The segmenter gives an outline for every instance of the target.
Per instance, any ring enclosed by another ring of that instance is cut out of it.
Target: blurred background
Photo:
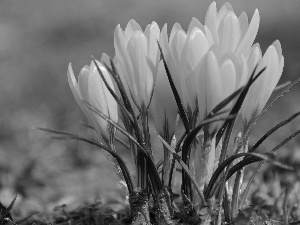
[[[135,19],[143,28],[154,20],[162,27],[164,23],[168,23],[169,32],[175,22],[179,22],[186,30],[192,17],[196,17],[204,24],[205,13],[212,0],[163,0],[158,1],[134,0],[0,0],[0,105],[0,201],[7,205],[18,192],[15,215],[24,215],[33,210],[48,212],[55,206],[63,203],[72,204],[93,201],[98,198],[104,201],[123,199],[112,169],[107,163],[103,154],[96,151],[86,144],[51,140],[48,135],[33,128],[39,126],[69,131],[89,135],[86,130],[79,122],[85,119],[73,97],[67,81],[67,66],[71,62],[76,76],[84,65],[90,64],[92,54],[99,60],[102,52],[114,57],[113,35],[116,25],[120,24],[123,29],[131,18]],[[281,42],[285,61],[284,71],[280,83],[297,79],[300,74],[300,0],[229,0],[238,16],[244,10],[250,19],[257,7],[261,17],[260,28],[256,39],[261,45],[263,51],[278,38]],[[300,110],[300,87],[297,86],[273,106],[269,113],[262,118],[251,141],[260,136],[279,121]],[[298,120],[272,136],[264,146],[266,150],[299,128],[300,121]],[[288,155],[299,147],[300,139],[296,138],[280,152]],[[221,0],[217,2],[218,9],[225,1]]]

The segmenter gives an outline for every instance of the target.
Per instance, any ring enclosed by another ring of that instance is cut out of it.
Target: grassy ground
[[[123,201],[117,181],[103,154],[92,150],[90,146],[74,142],[60,142],[51,140],[43,133],[36,131],[33,127],[40,126],[71,131],[85,135],[88,131],[77,122],[84,118],[74,100],[68,85],[66,73],[68,63],[72,62],[76,75],[85,64],[90,64],[90,55],[100,58],[102,51],[113,56],[113,34],[115,26],[120,23],[124,27],[129,19],[134,18],[144,27],[154,19],[161,26],[167,22],[170,28],[174,22],[179,22],[186,29],[191,17],[198,17],[203,23],[206,10],[211,1],[191,1],[168,0],[154,2],[145,0],[54,0],[50,1],[32,0],[14,1],[2,0],[0,4],[0,104],[1,109],[0,126],[0,201],[7,205],[17,192],[18,198],[12,214],[21,217],[34,210],[49,212],[57,205],[64,203],[75,207],[86,202],[92,202],[99,197],[104,203],[112,200]],[[300,2],[296,0],[285,1],[275,0],[251,1],[230,0],[238,15],[244,9],[251,18],[255,8],[259,9],[261,17],[260,29],[256,40],[261,44],[263,50],[278,38],[281,42],[285,59],[285,67],[281,82],[296,79],[300,73],[300,30],[298,29],[300,21]],[[293,91],[280,100],[260,122],[253,139],[259,137],[279,120],[283,120],[293,113],[300,110],[299,102],[300,88],[296,87]],[[273,136],[263,147],[267,149],[273,146],[293,131],[299,129],[299,119]],[[298,137],[282,151],[285,156],[299,147],[300,140]],[[126,151],[120,154],[127,156]]]

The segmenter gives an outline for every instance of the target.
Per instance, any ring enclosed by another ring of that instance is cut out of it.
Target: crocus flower
[[[263,57],[260,48],[257,44],[252,50],[248,60],[249,68],[249,74],[258,63],[257,71],[261,70],[264,66],[266,69],[250,88],[248,93],[246,97],[241,110],[244,123],[245,126],[261,112],[270,97],[280,78],[282,74],[283,70],[284,62],[284,58],[282,55],[282,51],[281,46],[279,41],[277,40],[269,47]]]
[[[140,110],[143,107],[148,107],[150,102],[157,72],[159,56],[157,40],[159,39],[160,31],[158,25],[154,22],[146,27],[145,32],[143,32],[139,24],[135,20],[130,20],[124,32],[119,24],[115,29],[114,40],[115,51],[116,55],[115,59],[117,68],[128,95],[131,96],[133,101]]]
[[[258,10],[256,10],[249,25],[247,15],[243,12],[238,18],[234,13],[230,4],[226,2],[218,12],[214,1],[209,7],[206,16],[205,25],[202,25],[197,19],[193,18],[186,33],[178,23],[174,25],[168,41],[166,25],[162,30],[160,41],[163,51],[166,56],[167,63],[175,84],[185,108],[192,111],[199,110],[198,115],[198,122],[202,121],[209,112],[219,103],[235,91],[239,87],[247,82],[248,76],[248,66],[247,62],[259,25],[259,15]],[[214,123],[215,126],[210,126],[210,132],[214,132],[220,123]]]
[[[160,43],[169,69],[176,88],[180,96],[182,102],[184,106],[187,110],[194,111],[197,105],[197,84],[193,81],[189,82],[189,77],[195,77],[197,72],[196,68],[201,59],[205,55],[209,48],[209,44],[205,35],[202,30],[198,27],[190,27],[187,33],[181,28],[180,24],[176,23],[173,27],[169,39],[167,33],[167,24],[163,27],[160,38]],[[192,20],[191,25],[192,23],[196,20]]]
[[[98,71],[96,66],[93,61],[92,61],[90,66],[84,66],[79,73],[78,82],[77,82],[72,69],[71,63],[69,64],[68,71],[68,81],[72,92],[78,104],[92,125],[96,131],[105,141],[109,140],[110,131],[109,133],[110,124],[94,112],[87,108],[83,102],[85,101],[100,111],[105,115],[112,120],[117,123],[118,119],[118,114],[117,103],[107,88]],[[101,70],[109,86],[114,90],[112,80],[107,70],[101,63],[97,61],[97,65]]]

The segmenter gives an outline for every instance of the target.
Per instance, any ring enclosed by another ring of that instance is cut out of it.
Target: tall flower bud
[[[110,133],[109,132],[110,124],[94,112],[89,109],[84,105],[83,101],[88,103],[100,111],[105,115],[112,120],[117,123],[118,121],[118,114],[117,103],[114,98],[110,93],[100,75],[94,62],[92,60],[90,66],[84,66],[79,73],[78,82],[75,77],[70,62],[68,69],[68,81],[72,92],[78,104],[94,128],[99,135],[106,141],[108,141]],[[107,70],[101,63],[97,61],[97,65],[101,70],[109,86],[114,90],[113,83],[111,78]]]
[[[284,65],[284,58],[282,55],[282,51],[281,46],[279,41],[277,40],[269,47],[263,57],[260,49],[259,45],[254,46],[248,59],[249,69],[249,73],[253,70],[256,64],[258,64],[257,72],[266,66],[266,69],[254,83],[250,88],[248,93],[243,104],[241,111],[245,126],[261,112],[270,97],[280,78],[282,74]]]
[[[159,56],[157,40],[159,40],[160,30],[157,24],[154,22],[146,27],[145,32],[143,32],[139,24],[135,20],[130,20],[124,32],[119,24],[116,28],[114,36],[114,42],[116,57],[116,65],[122,81],[129,97],[130,95],[133,101],[140,110],[143,105],[148,106],[150,102],[156,77],[158,65]]]

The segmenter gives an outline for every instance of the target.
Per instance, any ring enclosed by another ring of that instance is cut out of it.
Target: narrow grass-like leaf
[[[124,84],[122,82],[118,72],[111,58],[110,59],[110,63],[111,67],[109,67],[105,62],[104,65],[106,68],[110,73],[114,79],[117,85],[123,100],[125,106],[128,111],[132,114],[134,120],[135,116],[134,115],[134,111],[131,104],[127,94],[125,90]]]
[[[259,139],[260,140],[256,142],[249,151],[250,152],[252,152],[256,150],[263,142],[264,141],[272,134],[280,128],[282,127],[293,120],[300,115],[300,112],[297,112],[287,119],[281,122],[268,131],[267,133],[263,135],[263,137]]]
[[[132,150],[130,148],[124,141],[117,137],[115,137],[115,140],[127,149],[130,150]]]
[[[164,54],[160,45],[158,41],[157,40],[158,45],[164,65],[169,82],[174,96],[175,98],[176,103],[178,107],[179,114],[182,119],[186,132],[188,133],[190,129],[189,121],[187,113],[183,106],[182,102],[179,95],[174,83],[171,75],[169,70],[165,59]]]
[[[112,120],[109,118],[95,107],[88,103],[89,102],[83,101],[83,104],[89,109],[105,120],[109,123],[126,136],[137,146],[139,150],[144,151],[142,152],[146,153],[146,151],[137,141],[134,137],[130,135],[127,131]]]
[[[183,169],[187,174],[189,178],[193,184],[195,188],[201,199],[202,203],[202,204],[206,205],[206,202],[203,194],[200,189],[200,188],[197,183],[191,172],[188,168],[186,164],[182,161],[181,157],[177,154],[167,142],[156,132],[156,134],[160,140],[172,154],[175,159],[176,159]]]
[[[246,188],[243,193],[241,199],[239,206],[239,209],[242,209],[243,206],[247,195],[250,189],[250,187],[255,177],[259,171],[262,166],[263,166],[264,162],[265,161],[261,162],[260,162],[254,171],[249,180],[247,184]]]
[[[57,136],[53,137],[53,138],[61,140],[77,140],[85,142],[100,148],[106,151],[113,156],[119,165],[125,179],[129,193],[133,193],[133,185],[128,168],[122,158],[115,152],[105,145],[93,139],[89,139],[78,135],[62,131],[59,131],[46,128],[37,127],[36,129],[46,132],[58,135],[62,135],[61,136]]]
[[[230,170],[226,178],[227,181],[237,170],[241,169],[245,166],[250,164],[254,162],[261,161],[251,157],[245,157],[242,161],[233,166]],[[300,134],[300,130],[298,130],[283,141],[271,150],[270,152],[275,152],[284,145],[295,137]]]
[[[235,154],[228,158],[217,168],[212,177],[204,193],[205,197],[208,198],[210,197],[210,193],[217,179],[223,170],[231,163],[236,159],[241,157],[248,156],[257,160],[258,161],[264,160],[269,162],[272,164],[284,169],[291,170],[293,170],[293,167],[291,167],[282,163],[278,162],[274,156],[268,153],[237,153],[239,154]]]
[[[279,85],[274,88],[274,91],[278,91],[284,89],[290,85],[291,83],[291,81],[288,81],[284,83]]]
[[[156,198],[157,198],[163,187],[162,183],[159,176],[158,171],[157,171],[154,163],[148,151],[147,152],[147,158],[146,156],[148,171],[148,175],[152,185],[153,191],[153,197]]]
[[[130,113],[121,102],[118,97],[117,97],[115,93],[110,86],[104,76],[103,73],[99,67],[97,62],[96,61],[92,55],[92,59],[94,63],[95,64],[99,74],[100,74],[101,77],[106,87],[110,93],[116,101],[119,106],[124,113],[131,121],[132,123],[133,121],[133,119],[131,114]]]

